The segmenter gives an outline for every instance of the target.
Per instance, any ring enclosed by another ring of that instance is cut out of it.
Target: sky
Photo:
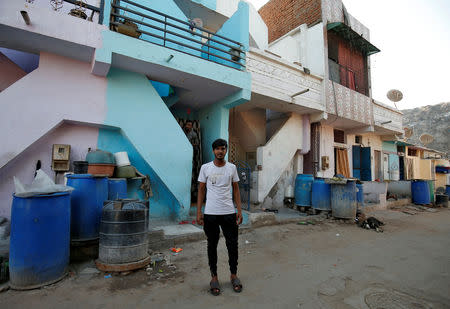
[[[398,109],[406,109],[446,102],[450,102],[450,17],[450,0],[343,0],[348,12],[370,29],[371,43],[380,49],[380,53],[370,56],[371,63],[372,93],[373,98],[386,104],[393,105],[386,97],[387,90],[398,89],[403,92],[403,100],[397,103]],[[258,9],[268,1],[264,0],[248,0]]]

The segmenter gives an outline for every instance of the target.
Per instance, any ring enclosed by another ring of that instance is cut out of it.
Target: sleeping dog
[[[384,225],[384,223],[383,222],[379,220],[374,217],[370,217],[366,218],[367,217],[363,214],[358,214],[357,218],[356,219],[356,223],[361,227],[367,229],[373,229],[377,231],[378,232],[383,232],[383,229],[380,227]]]

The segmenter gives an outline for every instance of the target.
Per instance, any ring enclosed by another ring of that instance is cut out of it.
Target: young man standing
[[[207,237],[207,246],[209,265],[212,278],[210,284],[210,290],[213,295],[220,295],[220,287],[217,274],[217,247],[220,235],[220,227],[225,238],[229,259],[229,265],[231,274],[230,278],[234,292],[241,292],[243,286],[237,276],[238,254],[238,225],[242,223],[242,214],[240,196],[238,184],[239,179],[235,165],[225,161],[225,156],[227,152],[227,142],[222,139],[216,139],[211,146],[215,157],[214,161],[202,165],[198,179],[199,183],[197,205],[197,223],[204,226],[204,231]],[[201,210],[205,196],[206,191],[206,204],[203,216]],[[237,209],[237,214],[233,203],[233,199]]]

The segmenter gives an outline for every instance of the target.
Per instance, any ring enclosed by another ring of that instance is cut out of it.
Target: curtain
[[[347,178],[350,178],[350,173],[348,156],[347,151],[346,149],[336,149],[336,168],[337,174],[340,174]]]

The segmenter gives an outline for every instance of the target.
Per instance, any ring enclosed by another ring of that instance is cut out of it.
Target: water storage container
[[[70,192],[62,192],[46,195],[40,195],[24,198],[13,196],[11,219],[10,260],[10,286],[15,289],[30,289],[53,283],[64,277],[69,263],[70,228]]]
[[[148,209],[144,203],[140,202],[124,202],[122,209],[115,209],[114,202],[109,202],[103,209],[100,230],[99,253],[99,262],[103,264],[118,264],[133,263],[148,258]]]
[[[317,179],[313,181],[312,188],[311,203],[313,208],[319,210],[331,210],[331,185],[326,183],[323,179]]]
[[[446,185],[446,196],[447,194],[450,198],[450,185]]]
[[[413,180],[411,184],[412,196],[413,203],[418,204],[430,204],[430,199],[429,184],[424,180]]]
[[[99,237],[99,228],[103,204],[103,203],[108,197],[108,179],[105,177],[94,177],[89,174],[76,174],[72,175],[68,175],[67,185],[75,188],[71,195],[71,240],[76,241],[83,241],[95,239]]]
[[[131,165],[130,160],[129,160],[127,152],[116,152],[118,153],[114,153],[114,157],[116,162],[116,164],[118,167]]]
[[[108,200],[112,200],[125,199],[127,198],[127,182],[125,178],[112,178],[108,179]]]
[[[331,203],[332,213],[333,217],[348,219],[354,219],[356,215],[357,206],[356,195],[356,183],[353,181],[349,181],[345,184],[331,184]]]
[[[305,174],[298,174],[295,181],[295,204],[298,206],[311,206],[311,196],[312,184],[314,179],[313,175]]]
[[[364,206],[364,197],[363,184],[356,184],[357,192],[357,205],[361,207],[362,206]]]

